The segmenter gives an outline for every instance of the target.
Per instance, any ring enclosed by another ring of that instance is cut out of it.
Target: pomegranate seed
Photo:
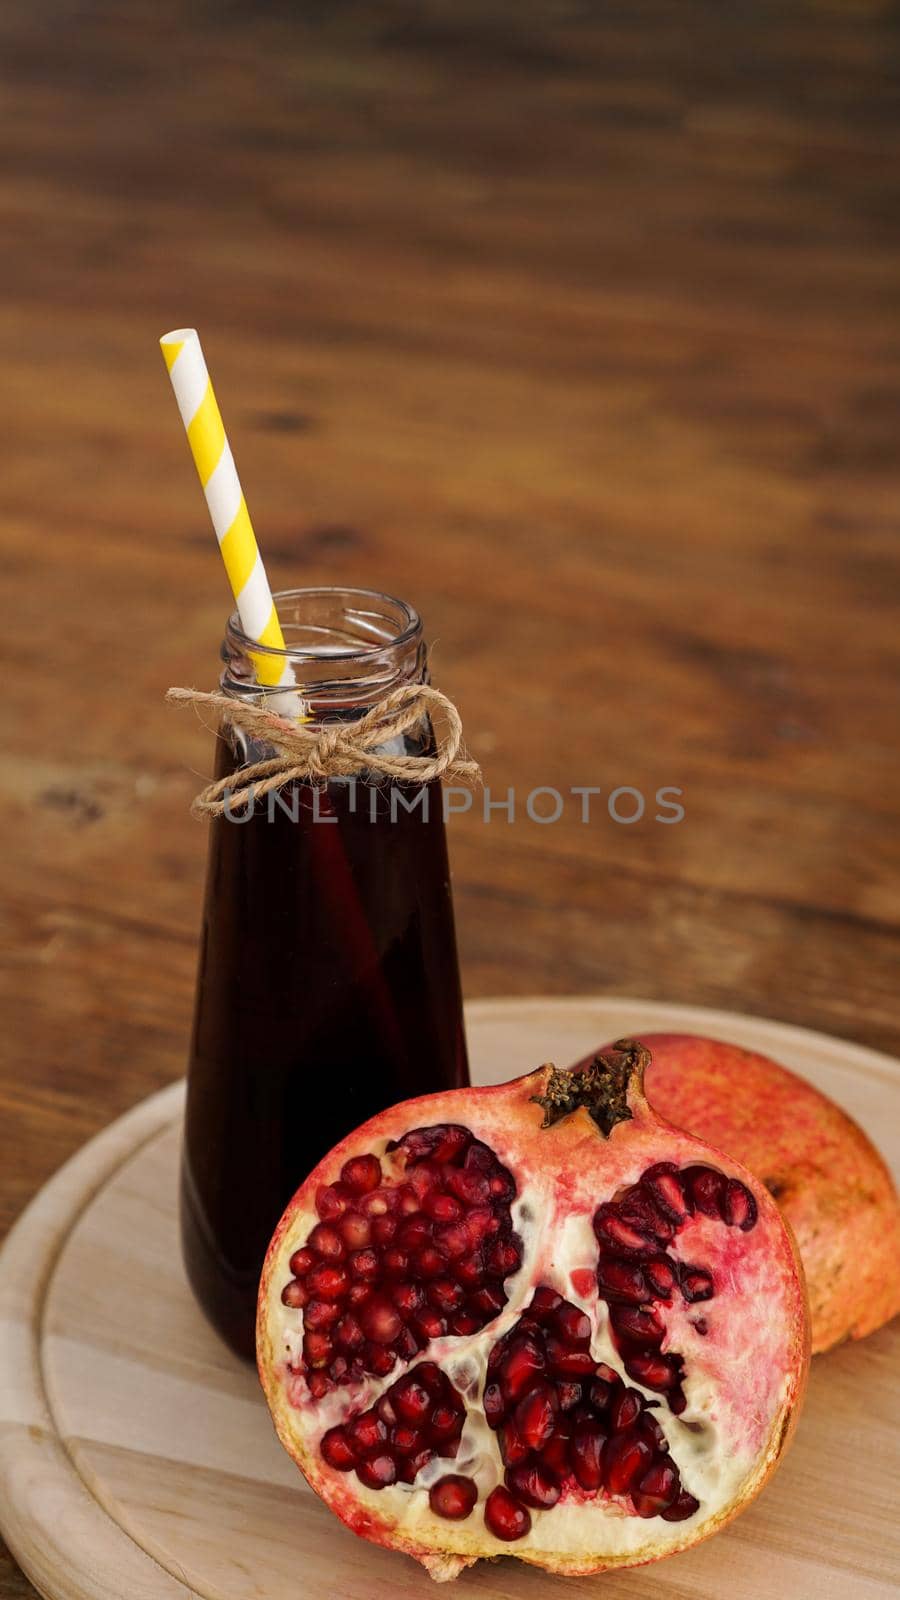
[[[328,1369],[329,1375],[335,1382],[342,1382],[347,1376],[349,1369],[349,1361],[342,1355],[335,1358],[329,1365]]]
[[[421,1341],[411,1327],[404,1326],[394,1343],[394,1348],[402,1360],[409,1361],[417,1354],[425,1341]]]
[[[400,1459],[397,1466],[398,1478],[405,1483],[413,1483],[418,1474],[433,1458],[434,1452],[427,1447],[412,1456]]]
[[[371,1154],[353,1157],[345,1163],[341,1170],[341,1181],[353,1194],[362,1194],[376,1189],[381,1182],[382,1172],[378,1158]]]
[[[340,1471],[348,1471],[354,1467],[358,1458],[346,1431],[342,1426],[336,1426],[328,1430],[323,1436],[320,1446],[321,1454],[329,1465]]]
[[[547,1341],[547,1357],[551,1371],[555,1374],[567,1377],[585,1378],[593,1375],[596,1365],[589,1350],[574,1349],[551,1337]]]
[[[390,1430],[397,1422],[397,1416],[388,1390],[381,1395],[376,1403],[375,1408],[379,1416]]]
[[[379,1189],[356,1197],[355,1202],[359,1209],[374,1222],[377,1217],[385,1216],[396,1208],[399,1202],[399,1195],[397,1189]]]
[[[646,1261],[643,1265],[644,1275],[656,1297],[667,1301],[670,1300],[678,1280],[677,1272],[674,1266],[667,1257],[662,1256]]]
[[[482,1398],[482,1403],[486,1419],[492,1429],[496,1429],[502,1420],[505,1413],[506,1407],[502,1392],[497,1383],[488,1383],[485,1387]]]
[[[515,1401],[522,1397],[532,1386],[535,1379],[544,1374],[545,1362],[543,1353],[531,1339],[522,1338],[511,1345],[502,1363],[499,1376],[500,1385],[508,1401]]]
[[[543,1321],[563,1304],[562,1296],[549,1287],[542,1285],[535,1289],[528,1309],[529,1313],[539,1321]]]
[[[632,1486],[650,1465],[652,1451],[644,1438],[632,1430],[616,1434],[606,1441],[603,1454],[603,1479],[605,1487],[610,1494],[622,1495],[628,1493]]]
[[[395,1353],[380,1344],[368,1343],[364,1352],[364,1359],[367,1370],[377,1376],[388,1376],[395,1364]]]
[[[432,1153],[433,1159],[440,1164],[458,1163],[472,1143],[472,1137],[468,1130],[460,1126],[449,1125],[442,1130],[440,1141],[435,1144]]]
[[[414,1216],[408,1217],[401,1224],[397,1238],[398,1245],[405,1250],[412,1251],[418,1251],[432,1241],[432,1225],[431,1220],[420,1214]]]
[[[654,1250],[655,1244],[651,1236],[635,1226],[627,1222],[614,1210],[601,1206],[595,1215],[594,1222],[595,1232],[601,1243],[611,1244],[615,1249],[638,1255],[649,1254]]]
[[[403,1324],[397,1308],[384,1295],[375,1295],[363,1307],[360,1314],[361,1324],[368,1339],[380,1344],[389,1344],[397,1337]]]
[[[634,1185],[619,1202],[620,1215],[643,1231],[654,1236],[659,1242],[668,1243],[674,1236],[676,1230],[675,1225],[655,1204],[651,1193],[639,1185]]]
[[[459,1160],[472,1140],[470,1132],[462,1126],[447,1124],[409,1131],[399,1143],[406,1155],[408,1164],[412,1165],[429,1158],[441,1164]]]
[[[351,1284],[347,1294],[347,1303],[352,1307],[357,1308],[366,1303],[371,1299],[373,1292],[372,1286],[363,1282],[356,1282]]]
[[[693,1496],[683,1490],[672,1505],[661,1513],[662,1519],[671,1522],[681,1521],[693,1515],[699,1508],[699,1501]]]
[[[429,1490],[429,1504],[433,1513],[448,1520],[462,1520],[469,1516],[476,1502],[478,1494],[476,1483],[470,1478],[455,1474],[449,1474],[436,1481]]]
[[[575,1347],[586,1348],[590,1346],[591,1332],[590,1319],[583,1311],[567,1302],[564,1303],[554,1312],[551,1321],[556,1332],[563,1341]]]
[[[659,1423],[651,1411],[644,1410],[638,1425],[638,1431],[654,1451],[663,1454],[667,1453],[669,1449],[669,1443]]]
[[[375,1456],[362,1460],[356,1468],[357,1475],[361,1482],[368,1487],[377,1490],[393,1485],[397,1479],[397,1465],[393,1456],[385,1451]]]
[[[436,1222],[448,1224],[457,1222],[463,1214],[463,1207],[460,1201],[452,1195],[432,1191],[424,1199],[424,1210]]]
[[[541,1463],[531,1463],[525,1462],[507,1469],[505,1476],[507,1485],[517,1500],[535,1509],[548,1509],[556,1504],[560,1496],[560,1485],[555,1476]]]
[[[377,1453],[385,1443],[388,1437],[386,1425],[373,1409],[357,1415],[347,1423],[346,1430],[352,1447],[358,1456]]]
[[[679,1385],[668,1392],[666,1397],[669,1408],[674,1415],[680,1415],[686,1408],[686,1397],[683,1390]]]
[[[478,1314],[480,1326],[486,1320],[491,1320],[498,1315],[506,1303],[506,1296],[502,1290],[493,1285],[488,1285],[475,1291],[469,1298],[468,1305],[470,1310]]]
[[[401,1277],[409,1272],[409,1257],[406,1251],[394,1246],[385,1250],[382,1258],[384,1269],[387,1275],[393,1277]]]
[[[333,1325],[341,1315],[341,1308],[338,1303],[322,1301],[311,1301],[305,1309],[304,1320],[304,1330],[322,1330]]]
[[[627,1262],[601,1256],[598,1262],[597,1273],[598,1285],[604,1297],[619,1299],[628,1303],[643,1304],[648,1297],[644,1271],[637,1263]],[[646,1263],[648,1270],[652,1263]],[[674,1273],[671,1279],[674,1285]]]
[[[663,1321],[653,1308],[649,1306],[635,1307],[627,1305],[613,1305],[610,1309],[610,1317],[616,1334],[644,1345],[657,1346],[661,1344],[666,1331]]]
[[[373,1222],[367,1217],[358,1212],[352,1211],[346,1213],[338,1220],[338,1230],[345,1246],[350,1250],[360,1250],[369,1245],[374,1234]],[[392,1226],[396,1226],[392,1220]]]
[[[315,1400],[321,1400],[331,1387],[330,1380],[324,1371],[314,1371],[309,1374],[308,1385],[311,1397]]]
[[[409,1455],[417,1453],[425,1447],[426,1441],[421,1430],[400,1423],[391,1432],[391,1444],[396,1453],[403,1455]]]
[[[632,1499],[635,1510],[639,1516],[647,1518],[658,1515],[670,1506],[676,1499],[680,1486],[679,1474],[670,1462],[655,1463],[642,1478],[632,1493]]]
[[[481,1206],[490,1199],[490,1185],[487,1176],[483,1173],[466,1168],[451,1168],[446,1175],[446,1184],[451,1193],[466,1206]]]
[[[316,1207],[319,1217],[324,1221],[333,1221],[339,1217],[348,1209],[351,1198],[350,1192],[339,1184],[318,1187],[316,1194]]]
[[[503,1279],[518,1271],[521,1261],[521,1253],[518,1247],[509,1240],[500,1239],[494,1242],[488,1251],[486,1259],[487,1265],[490,1271]]]
[[[306,1285],[311,1295],[318,1299],[335,1301],[341,1298],[349,1286],[348,1274],[343,1267],[321,1264],[313,1269],[309,1274]]]
[[[643,1173],[642,1183],[650,1192],[657,1207],[677,1226],[685,1221],[691,1210],[682,1182],[674,1165],[670,1163],[660,1163]]]
[[[582,1489],[589,1492],[596,1491],[603,1481],[602,1458],[606,1435],[596,1423],[588,1422],[579,1425],[573,1433],[568,1449],[569,1462],[577,1482]]]
[[[693,1303],[711,1298],[714,1292],[713,1280],[710,1273],[703,1269],[686,1265],[681,1267],[679,1279],[682,1296],[689,1303]]]
[[[427,1342],[437,1339],[443,1336],[446,1331],[446,1321],[435,1311],[426,1307],[414,1313],[412,1321],[416,1332]]]
[[[722,1206],[722,1215],[727,1225],[739,1227],[743,1231],[751,1231],[757,1220],[757,1207],[754,1198],[745,1185],[733,1179],[727,1181]]]
[[[497,1170],[505,1173],[505,1168],[500,1168],[496,1158],[491,1150],[480,1141],[474,1141],[468,1150],[463,1165],[468,1168],[491,1173]]]
[[[724,1198],[725,1180],[722,1174],[711,1167],[699,1165],[684,1169],[682,1176],[688,1188],[696,1210],[713,1219],[720,1219],[722,1215],[722,1205]]]
[[[424,1292],[418,1285],[400,1282],[389,1288],[390,1297],[403,1316],[410,1316],[424,1304]]]
[[[560,1411],[565,1412],[570,1411],[582,1401],[582,1385],[575,1381],[564,1380],[556,1384],[556,1390]]]
[[[458,1281],[467,1288],[472,1289],[480,1287],[483,1281],[484,1273],[484,1263],[482,1255],[478,1252],[466,1256],[457,1263],[454,1270]]]
[[[427,1279],[434,1278],[441,1274],[445,1269],[445,1261],[441,1254],[434,1245],[428,1244],[421,1249],[415,1257],[414,1268],[417,1274]]]
[[[519,1435],[529,1449],[538,1453],[551,1438],[559,1405],[555,1388],[547,1382],[539,1382],[519,1403],[513,1416]]]
[[[434,1240],[436,1247],[440,1249],[443,1255],[451,1260],[458,1259],[467,1253],[469,1249],[469,1237],[465,1227],[456,1224],[437,1226],[434,1232]]]
[[[510,1421],[502,1425],[498,1433],[498,1440],[501,1456],[505,1465],[514,1465],[525,1459],[528,1453],[527,1447],[521,1439],[515,1427],[514,1423]]]
[[[611,1379],[605,1379],[597,1373],[590,1385],[589,1396],[591,1404],[598,1410],[603,1410],[609,1405],[618,1385],[618,1381],[615,1376]]]
[[[623,1389],[613,1399],[610,1409],[610,1421],[612,1429],[616,1432],[632,1427],[637,1421],[641,1414],[643,1407],[643,1401],[641,1396],[635,1389]]]
[[[327,1365],[333,1354],[333,1347],[330,1339],[325,1333],[314,1330],[309,1330],[304,1333],[303,1346],[304,1359],[309,1367],[320,1368]]]
[[[485,1504],[484,1517],[486,1527],[495,1538],[504,1542],[513,1542],[527,1535],[531,1527],[531,1519],[527,1510],[517,1502],[505,1487],[497,1486],[490,1494]]]
[[[673,1355],[649,1354],[629,1356],[625,1362],[627,1374],[648,1388],[662,1392],[672,1389],[679,1383],[682,1365],[681,1358]]]
[[[388,1215],[374,1216],[371,1220],[371,1231],[372,1241],[377,1245],[382,1247],[391,1243],[397,1231],[398,1223],[396,1216]],[[363,1245],[369,1240],[362,1240]]]
[[[331,1262],[336,1262],[342,1259],[344,1252],[344,1244],[340,1233],[336,1227],[329,1223],[319,1222],[312,1230],[307,1241],[307,1247],[315,1252],[319,1258]]]
[[[462,1305],[464,1298],[464,1291],[458,1284],[447,1278],[440,1278],[430,1283],[426,1292],[428,1302],[438,1310],[446,1314],[456,1310]]]
[[[294,1252],[290,1258],[289,1267],[292,1274],[296,1277],[304,1277],[316,1263],[316,1258],[311,1250],[305,1247]]]
[[[553,1436],[541,1453],[541,1460],[546,1468],[559,1479],[569,1476],[571,1471],[569,1455],[571,1436],[567,1418],[560,1418]]]
[[[335,1343],[343,1350],[353,1351],[361,1349],[365,1341],[364,1335],[359,1323],[352,1315],[347,1314],[338,1322],[334,1335]]]
[[[483,1318],[468,1311],[457,1311],[448,1320],[448,1331],[455,1336],[469,1336],[480,1329],[483,1325]]]
[[[287,1283],[282,1291],[281,1300],[284,1305],[295,1309],[302,1308],[308,1300],[308,1290],[299,1280],[295,1279]]]
[[[449,1392],[453,1393],[452,1386],[441,1368],[434,1362],[423,1362],[416,1368],[415,1377],[436,1397],[442,1397]]]
[[[348,1265],[351,1275],[356,1279],[372,1283],[376,1281],[380,1275],[380,1265],[377,1253],[372,1248],[355,1251],[349,1258]]]
[[[445,1440],[461,1433],[465,1423],[465,1413],[453,1407],[448,1405],[439,1405],[433,1412],[430,1423],[430,1432],[433,1440]]]
[[[427,1417],[432,1408],[433,1398],[428,1389],[421,1383],[415,1371],[398,1380],[391,1390],[392,1403],[399,1419],[414,1426],[420,1425]]]
[[[495,1234],[499,1220],[488,1206],[475,1206],[464,1219],[463,1224],[473,1250]]]
[[[419,1198],[420,1205],[428,1193],[440,1184],[442,1175],[440,1170],[432,1163],[426,1161],[415,1167],[409,1174],[409,1183]]]
[[[399,1190],[398,1203],[401,1216],[411,1216],[419,1213],[420,1207],[419,1197],[412,1185],[405,1185]]]

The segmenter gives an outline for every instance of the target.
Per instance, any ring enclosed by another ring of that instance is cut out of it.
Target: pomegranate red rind
[[[659,1120],[640,1091],[641,1050],[622,1046],[587,1084],[549,1067],[500,1087],[455,1091],[405,1103],[364,1125],[327,1156],[289,1205],[269,1249],[261,1284],[258,1325],[259,1371],[279,1436],[318,1494],[357,1534],[414,1556],[438,1579],[451,1577],[480,1557],[508,1554],[559,1573],[582,1574],[646,1562],[688,1547],[725,1525],[759,1491],[781,1456],[797,1415],[808,1366],[808,1314],[796,1253],[774,1202],[743,1167]],[[354,1277],[348,1247],[368,1248],[352,1225],[341,1255],[324,1227],[355,1210],[354,1184],[381,1216],[398,1214],[401,1194],[413,1220],[403,1278],[391,1277],[386,1255],[398,1235],[382,1227],[377,1266]],[[400,1282],[401,1324],[380,1309],[363,1340],[338,1349],[334,1329],[377,1297],[387,1305]],[[444,1318],[439,1332],[413,1318],[424,1310]],[[439,1231],[473,1226],[475,1243]],[[450,1193],[464,1201],[461,1218],[441,1198]],[[425,1290],[424,1307],[404,1286]],[[471,1170],[488,1184],[454,1177]]]
[[[794,1234],[806,1276],[810,1304],[813,1353],[821,1352],[844,1340],[864,1338],[900,1312],[900,1202],[889,1171],[871,1141],[842,1109],[802,1078],[763,1055],[705,1037],[661,1033],[642,1036],[652,1058],[645,1084],[653,1107],[669,1121],[733,1156],[756,1175],[777,1201]]]

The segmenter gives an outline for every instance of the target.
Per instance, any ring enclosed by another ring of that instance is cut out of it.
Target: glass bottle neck
[[[253,655],[260,655],[259,647],[243,633],[236,612],[228,619],[222,649],[223,668],[220,680],[221,691],[236,699],[251,698],[285,714],[287,697],[296,695],[316,723],[355,718],[393,690],[405,684],[427,681],[427,652],[418,613],[405,602],[376,591],[324,587],[280,591],[274,598],[285,641],[285,650],[265,650],[265,655],[283,663],[282,682],[272,687],[259,683]]]

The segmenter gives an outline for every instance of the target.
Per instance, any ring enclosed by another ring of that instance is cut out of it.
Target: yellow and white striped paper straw
[[[285,649],[282,631],[234,461],[197,334],[195,329],[179,329],[162,336],[160,343],[199,478],[202,485],[244,633],[258,643],[280,650]],[[269,686],[296,682],[289,664],[275,657],[253,654],[259,683]]]

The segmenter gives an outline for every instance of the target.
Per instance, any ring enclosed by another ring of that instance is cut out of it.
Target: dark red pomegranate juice
[[[390,788],[374,788],[363,778],[332,782],[318,791],[300,784],[281,791],[282,805],[260,800],[249,820],[212,821],[183,1152],[181,1210],[183,1251],[190,1282],[205,1313],[233,1349],[252,1358],[257,1284],[267,1245],[282,1211],[301,1180],[340,1138],[384,1107],[412,1096],[465,1084],[468,1077],[440,783],[431,783],[412,811],[405,808],[421,792],[398,784],[392,809]],[[231,743],[219,738],[217,777],[234,770],[239,760]]]

